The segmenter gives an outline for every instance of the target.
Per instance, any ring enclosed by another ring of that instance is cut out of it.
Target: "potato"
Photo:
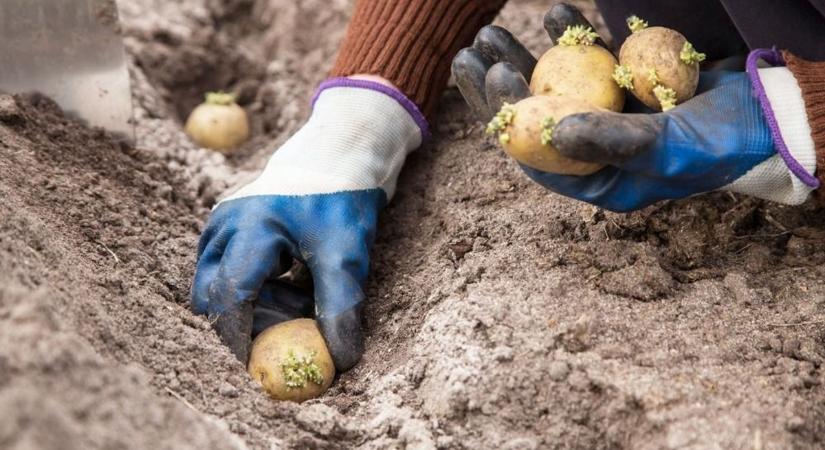
[[[646,24],[637,18],[627,20],[634,31],[622,45],[619,55],[620,66],[616,68],[614,77],[619,84],[630,89],[634,96],[654,110],[667,110],[693,97],[697,88],[699,76],[699,63],[704,59],[704,55],[695,51],[692,46],[680,32],[662,27],[654,27],[646,28]]]
[[[578,161],[561,155],[552,145],[552,132],[554,125],[567,115],[578,113],[604,111],[597,107],[573,98],[556,96],[531,96],[513,105],[505,105],[489,125],[487,130],[489,134],[498,133],[500,142],[507,153],[522,164],[542,171],[566,175],[588,175],[596,172],[605,166],[600,164]]]
[[[596,106],[617,112],[623,110],[625,99],[625,93],[611,77],[618,61],[610,52],[598,45],[563,45],[561,39],[559,44],[546,52],[539,60],[534,70],[530,85],[531,92],[535,95],[546,95],[565,96],[581,100]]]
[[[275,325],[263,331],[253,342],[248,367],[248,373],[263,386],[264,390],[274,399],[300,402],[320,396],[330,387],[335,376],[335,367],[331,356],[315,321],[311,319],[297,319]]]
[[[248,116],[244,109],[235,103],[234,95],[222,93],[207,93],[205,102],[194,109],[187,120],[184,131],[199,145],[203,147],[227,153],[232,149],[236,148],[248,139],[250,132]]]

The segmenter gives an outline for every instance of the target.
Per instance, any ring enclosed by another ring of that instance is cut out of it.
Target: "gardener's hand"
[[[705,72],[700,76],[699,95],[665,113],[649,114],[589,113],[569,116],[559,122],[553,133],[553,145],[560,153],[575,159],[608,165],[603,170],[589,176],[567,176],[548,173],[522,166],[530,177],[552,191],[615,211],[627,211],[638,209],[664,199],[675,199],[718,189],[726,189],[789,204],[801,204],[819,184],[812,175],[816,166],[812,140],[808,132],[791,127],[793,133],[785,133],[785,140],[793,140],[779,154],[776,134],[772,134],[751,80],[745,72]],[[465,49],[453,65],[459,86],[470,104],[477,103],[482,91],[489,110],[494,111],[505,101],[517,101],[529,95],[526,82],[530,73],[504,61],[491,65],[482,77],[478,73],[489,61],[495,61],[495,52],[478,50],[488,47],[504,49],[519,45],[514,39],[488,38],[492,33],[483,30],[474,49]],[[805,116],[799,89],[789,71],[783,68],[761,69],[757,71],[762,77],[772,103],[782,102],[784,117]],[[589,25],[576,9],[562,4],[553,8],[545,17],[545,26],[554,42],[569,25]],[[628,95],[628,110],[645,111]],[[490,113],[474,106],[480,116]],[[479,39],[488,43],[478,46]],[[483,79],[480,89],[477,81]]]
[[[531,95],[528,84],[537,60],[508,30],[490,24],[479,31],[472,46],[461,50],[454,59],[452,66],[452,72],[457,85],[463,96],[479,119],[486,122],[499,110],[504,102],[514,103]],[[544,17],[544,26],[553,43],[557,42],[568,26],[584,25],[588,27],[592,26],[577,8],[561,3],[553,7]],[[604,41],[597,39],[596,44],[604,46]]]
[[[207,314],[221,336],[237,357],[246,363],[253,326],[258,331],[277,322],[303,316],[316,317],[338,371],[347,370],[357,363],[363,352],[360,313],[369,263],[368,254],[374,238],[378,212],[393,194],[396,180],[407,154],[419,146],[426,135],[426,124],[414,105],[395,90],[382,84],[364,80],[334,79],[321,85],[309,122],[276,152],[259,178],[219,204],[215,209],[200,242],[198,267],[193,285],[192,304],[196,313]],[[293,258],[303,262],[313,275],[314,298],[274,280],[290,267]]]
[[[818,184],[812,174],[815,167],[815,155],[811,145],[809,153],[797,146],[797,156],[783,159],[779,154],[749,76],[741,72],[704,72],[700,79],[700,95],[665,113],[651,114],[588,113],[569,116],[561,121],[553,133],[553,145],[564,155],[586,161],[607,164],[606,168],[592,175],[583,177],[554,175],[524,167],[525,172],[536,181],[553,191],[615,211],[635,210],[665,199],[677,199],[722,188],[788,204],[801,204]],[[807,168],[800,165],[805,160]],[[800,169],[794,172],[794,165]]]

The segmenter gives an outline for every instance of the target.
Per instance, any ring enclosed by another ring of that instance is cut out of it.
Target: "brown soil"
[[[66,118],[45,98],[0,96],[0,412],[0,449],[162,448],[567,449],[638,448],[815,449],[825,445],[825,286],[825,212],[811,203],[794,209],[722,193],[662,204],[631,215],[612,214],[556,196],[532,184],[480,131],[455,90],[446,92],[434,142],[411,156],[399,183],[398,195],[382,217],[373,259],[366,316],[367,352],[361,365],[341,377],[325,397],[302,405],[274,402],[261,393],[203,320],[186,309],[197,236],[217,195],[246,181],[308,114],[307,99],[331,63],[350,9],[350,1],[224,0],[122,0],[121,4],[137,103],[138,149],[127,148]],[[181,133],[180,121],[205,88],[234,90],[255,118],[255,140],[230,159],[196,148]],[[550,44],[538,25],[549,1],[512,1],[500,18],[538,53]]]

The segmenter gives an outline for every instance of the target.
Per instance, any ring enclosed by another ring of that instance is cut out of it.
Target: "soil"
[[[613,214],[551,194],[531,182],[481,131],[455,89],[446,91],[435,125],[435,140],[409,157],[392,204],[383,213],[373,256],[365,319],[367,350],[362,363],[340,377],[324,397],[299,405],[272,401],[260,391],[202,318],[190,314],[187,303],[198,235],[216,198],[253,177],[269,156],[309,115],[308,98],[331,64],[351,7],[350,0],[120,0],[134,86],[139,145],[132,149],[65,116],[47,98],[0,96],[0,412],[0,448],[85,449],[89,448],[418,449],[688,449],[813,449],[825,446],[825,285],[825,211],[814,204],[786,207],[730,194],[713,194],[658,205],[629,215]],[[181,120],[210,88],[234,91],[254,118],[255,139],[230,158],[195,147],[181,132]],[[548,1],[513,0],[497,21],[511,28],[537,54],[550,45],[539,24]],[[578,2],[598,24],[592,3]]]

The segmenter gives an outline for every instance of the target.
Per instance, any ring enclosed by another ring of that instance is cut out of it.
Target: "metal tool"
[[[129,140],[134,140],[134,129],[131,123],[132,107],[129,76],[117,8],[115,0],[0,0],[0,91],[14,94],[18,93],[37,92],[52,98],[68,113],[97,126],[122,135]]]

